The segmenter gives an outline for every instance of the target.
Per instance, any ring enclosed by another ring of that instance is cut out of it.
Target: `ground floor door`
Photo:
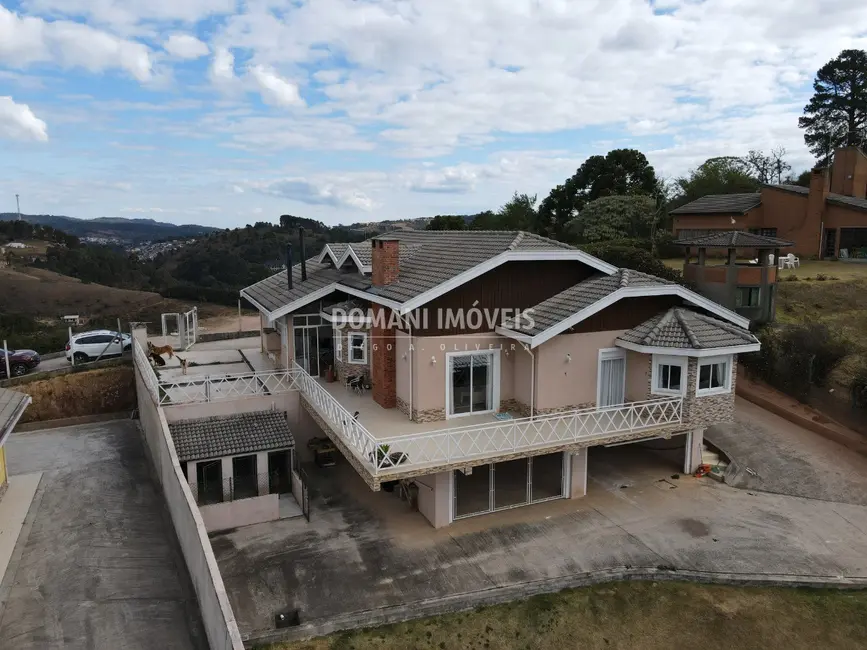
[[[198,503],[203,505],[223,502],[224,489],[224,485],[222,473],[222,464],[220,460],[213,460],[196,463],[196,471]]]
[[[453,518],[457,519],[564,497],[567,489],[566,453],[554,453],[527,458],[523,458],[474,467],[471,472],[453,471]]]
[[[291,479],[290,475],[291,467],[291,453],[288,449],[283,451],[269,452],[268,457],[269,493],[274,494],[274,493],[281,494],[291,492]]]

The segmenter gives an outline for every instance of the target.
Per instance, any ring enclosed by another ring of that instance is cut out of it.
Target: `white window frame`
[[[732,355],[701,358],[697,359],[695,397],[701,397],[722,394],[731,393],[731,378],[733,359]],[[701,368],[705,366],[715,365],[721,363],[726,363],[725,382],[722,387],[703,389],[699,388],[700,382]]]
[[[501,380],[500,357],[499,349],[481,349],[477,350],[454,352],[446,352],[444,365],[446,406],[446,419],[465,417],[498,412],[500,407],[500,388]],[[492,356],[492,378],[493,384],[492,389],[491,408],[484,411],[473,411],[466,413],[453,414],[452,359],[459,356],[487,355]]]
[[[343,331],[339,328],[335,327],[333,330],[333,339],[335,342],[335,354],[336,360],[342,362],[343,360],[343,337]]]
[[[367,332],[355,331],[350,331],[347,336],[347,363],[354,365],[366,365],[368,361],[368,336]],[[353,359],[353,350],[360,349],[363,354],[363,359]],[[359,345],[353,345],[353,337],[361,337],[363,342]]]
[[[627,379],[628,371],[626,354],[626,350],[616,347],[612,348],[599,348],[597,363],[596,400],[597,409],[601,401],[602,386],[601,381],[601,372],[603,360],[623,359],[624,363],[623,388],[624,404],[628,401],[626,397]]]
[[[653,354],[652,360],[651,394],[658,395],[667,395],[682,396],[686,394],[686,389],[688,381],[687,376],[687,358],[683,357]],[[661,376],[659,369],[660,365],[677,366],[681,368],[681,389],[675,390],[660,388],[658,383]]]

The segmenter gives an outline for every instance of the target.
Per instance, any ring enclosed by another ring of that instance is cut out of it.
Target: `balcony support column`
[[[692,475],[701,463],[703,443],[703,437],[704,429],[696,429],[686,433],[686,439],[684,463],[684,474]]]
[[[571,477],[569,498],[579,498],[585,496],[587,492],[587,475],[589,448],[586,447],[572,453],[569,458],[571,465]]]

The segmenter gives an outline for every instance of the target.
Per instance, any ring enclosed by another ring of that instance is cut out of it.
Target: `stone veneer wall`
[[[446,420],[446,408],[424,410],[420,411],[413,407],[411,419],[416,422],[423,423],[427,422],[442,421]],[[397,396],[397,409],[409,417],[409,404],[401,398]]]
[[[354,377],[365,375],[370,379],[370,364],[372,353],[372,345],[371,334],[369,328],[341,328],[336,331],[338,336],[334,343],[336,347],[338,341],[342,346],[342,361],[337,359],[336,348],[334,357],[335,369],[338,381],[343,382],[350,377]],[[349,354],[349,335],[356,332],[361,333],[365,333],[368,335],[367,342],[368,347],[366,364],[354,364],[348,362]]]
[[[682,418],[684,426],[689,424],[688,428],[704,428],[716,424],[734,422],[735,400],[735,387],[737,371],[737,356],[733,355],[731,372],[731,392],[703,397],[696,397],[698,358],[688,358],[687,377],[687,390],[684,396]]]

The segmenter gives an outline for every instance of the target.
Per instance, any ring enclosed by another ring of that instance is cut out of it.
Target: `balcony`
[[[410,422],[398,409],[384,409],[374,402],[370,394],[359,395],[351,392],[338,383],[324,383],[295,366],[296,385],[327,432],[343,449],[370,484],[376,487],[379,482],[421,475],[463,466],[527,455],[641,437],[654,430],[677,427],[682,421],[682,397],[662,398],[598,409],[594,407],[526,418],[514,418],[507,414],[503,420],[492,414],[463,417],[446,421],[423,423]]]

